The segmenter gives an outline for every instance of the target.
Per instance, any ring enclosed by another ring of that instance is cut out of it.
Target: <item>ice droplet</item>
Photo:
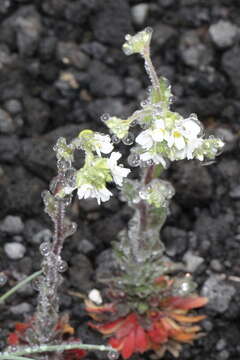
[[[44,241],[41,245],[40,243],[40,247],[39,247],[41,255],[44,256],[48,256],[50,251],[50,243],[48,241]]]
[[[131,154],[130,154],[128,158],[128,162],[130,166],[135,167],[139,166],[140,162],[140,159],[139,154],[133,153]]]
[[[75,187],[76,183],[76,170],[73,168],[69,168],[66,172],[65,174],[66,178],[67,184],[69,187]]]
[[[109,351],[107,355],[108,357],[108,359],[113,360],[117,360],[119,357],[119,353],[118,352],[113,350],[114,351]]]
[[[11,345],[7,347],[7,351],[10,352],[16,352],[17,350],[17,346],[13,345]]]
[[[139,195],[141,199],[146,200],[148,196],[148,191],[146,187],[144,188],[139,191]]]
[[[113,143],[117,144],[121,141],[116,135],[112,135],[111,139]]]
[[[149,103],[149,101],[148,100],[144,100],[141,102],[141,106],[144,107],[148,105]]]
[[[71,167],[71,163],[70,162],[63,159],[57,161],[57,166],[59,170],[59,171],[63,171],[64,172],[70,168]]]
[[[108,113],[104,113],[100,118],[102,122],[105,122],[110,119],[110,115]]]
[[[41,284],[44,279],[44,278],[43,276],[39,276],[33,280],[31,284],[33,289],[36,291],[39,291]]]
[[[154,161],[151,159],[150,159],[146,161],[147,166],[150,166],[154,164]]]
[[[3,287],[6,283],[8,279],[4,272],[1,272],[0,275],[0,287]]]
[[[137,120],[133,120],[130,124],[130,127],[135,127],[137,124],[138,123]]]
[[[65,236],[68,237],[72,235],[76,232],[77,228],[77,224],[74,222],[72,222],[68,224],[65,227]]]
[[[126,145],[132,145],[134,141],[134,136],[133,134],[129,132],[128,135],[125,136],[122,140],[122,142]]]
[[[54,177],[51,181],[49,185],[49,188],[51,193],[54,194],[58,185],[58,177]]]
[[[68,269],[68,265],[66,261],[62,260],[59,260],[57,264],[57,268],[58,272],[62,273],[63,272],[64,272]]]
[[[68,194],[70,195],[66,195],[63,200],[64,200],[65,206],[69,206],[71,204],[72,198],[72,194]]]
[[[150,27],[146,27],[145,30],[146,33],[151,34],[153,33],[153,29]]]

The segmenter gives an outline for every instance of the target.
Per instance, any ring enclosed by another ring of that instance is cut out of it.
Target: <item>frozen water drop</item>
[[[42,256],[48,256],[50,252],[51,246],[50,248],[50,243],[47,241],[45,241],[40,245],[39,250],[40,248],[40,252]]]
[[[7,347],[7,351],[10,352],[16,352],[17,350],[17,346],[15,345],[11,345]]]
[[[147,166],[150,166],[154,164],[154,161],[151,159],[150,159],[146,161]]]
[[[139,191],[139,195],[141,199],[146,200],[148,196],[148,192],[147,188],[144,188]]]
[[[137,124],[138,123],[137,120],[133,120],[130,124],[130,127],[135,127]]]
[[[39,291],[42,283],[44,279],[44,277],[43,276],[39,276],[33,280],[31,284],[33,289],[36,291]]]
[[[153,33],[153,29],[150,27],[146,27],[145,30],[146,33],[151,34]]]
[[[64,202],[65,206],[69,206],[71,203],[72,199],[72,195],[70,194],[66,196],[65,196],[63,200],[64,200]]]
[[[127,56],[132,54],[132,52],[131,48],[127,45],[123,45],[123,50],[125,54],[126,56],[127,54]]]
[[[72,223],[67,224],[65,228],[65,236],[67,237],[71,236],[76,232],[77,228],[77,224],[74,222],[70,222]]]
[[[66,178],[67,184],[69,187],[75,187],[76,183],[76,170],[73,168],[69,168],[66,172],[65,174]]]
[[[64,272],[68,269],[68,265],[66,261],[62,260],[60,260],[59,262],[58,260],[57,267],[58,272],[60,272],[60,273]]]
[[[49,188],[52,194],[54,194],[57,188],[58,184],[58,177],[54,177],[51,181],[49,185]]]
[[[110,115],[108,113],[104,113],[100,118],[102,122],[105,122],[109,120],[110,119]]]
[[[111,139],[113,143],[117,144],[121,141],[116,135],[112,135]]]
[[[129,41],[130,39],[131,41],[132,36],[130,34],[126,34],[125,36],[125,40]]]
[[[107,355],[109,360],[117,360],[119,357],[119,353],[118,352],[113,350],[113,351],[108,352],[108,354]]]
[[[3,287],[6,283],[8,279],[4,272],[0,272],[0,287]]]
[[[128,135],[125,136],[122,140],[122,142],[126,145],[132,145],[134,141],[134,136],[133,134],[129,132]]]
[[[128,158],[128,162],[130,166],[135,167],[139,166],[140,162],[140,159],[139,154],[133,153],[131,154],[130,154]]]
[[[71,167],[71,163],[70,162],[63,159],[61,159],[57,161],[57,166],[59,170],[59,171],[63,171],[64,172],[70,168]]]
[[[148,100],[145,100],[141,101],[141,106],[144,107],[148,105],[149,103],[149,101]]]

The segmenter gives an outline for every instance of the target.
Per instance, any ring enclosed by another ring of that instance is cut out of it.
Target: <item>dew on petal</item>
[[[134,141],[134,136],[133,134],[129,132],[128,135],[123,138],[122,141],[125,145],[132,145]]]

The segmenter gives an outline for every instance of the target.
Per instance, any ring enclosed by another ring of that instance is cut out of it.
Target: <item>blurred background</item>
[[[209,316],[203,323],[204,330],[208,335],[198,341],[195,346],[185,346],[181,359],[199,359],[238,360],[240,355],[240,260],[240,176],[239,153],[240,107],[240,0],[154,0],[150,1],[122,0],[0,0],[0,245],[0,270],[8,273],[8,281],[2,292],[26,275],[38,270],[41,259],[38,250],[40,242],[51,237],[51,223],[44,213],[40,195],[56,172],[55,155],[52,148],[59,136],[73,138],[84,128],[107,132],[100,120],[100,115],[106,112],[123,118],[138,108],[149,82],[144,70],[142,59],[137,56],[126,57],[121,49],[125,34],[131,34],[148,26],[153,27],[152,56],[158,74],[170,79],[175,97],[174,109],[185,116],[195,112],[207,128],[207,134],[215,134],[222,137],[226,143],[225,149],[215,163],[201,165],[198,161],[178,162],[168,170],[167,175],[177,190],[171,209],[171,213],[162,233],[168,256],[175,260],[184,260],[187,270],[193,274],[199,286],[199,291],[211,300],[205,312]],[[79,324],[86,319],[80,299],[69,294],[69,289],[83,293],[96,286],[96,277],[114,265],[110,245],[131,215],[128,208],[116,196],[99,208],[95,201],[74,201],[69,216],[78,223],[78,232],[65,244],[64,257],[70,265],[61,299],[63,310],[69,310],[72,320],[83,340],[96,342],[99,337]],[[14,295],[0,314],[1,326],[0,345],[4,346],[5,336],[13,324],[33,312],[36,292],[29,286]]]

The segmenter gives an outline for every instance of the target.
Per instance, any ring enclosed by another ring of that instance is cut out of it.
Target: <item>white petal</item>
[[[123,178],[127,177],[131,170],[120,166],[115,166],[115,168],[111,170],[113,178],[114,181],[117,185],[122,186]]]
[[[195,121],[190,119],[186,119],[183,124],[183,126],[188,133],[191,137],[197,137],[201,132],[201,126]]]
[[[112,152],[109,159],[108,160],[109,166],[117,164],[117,161],[121,158],[122,154],[119,152]]]
[[[152,147],[153,143],[153,140],[150,132],[148,129],[140,133],[136,138],[136,142],[142,146],[144,148],[148,149]]]
[[[98,153],[100,152],[107,154],[110,153],[113,149],[113,145],[112,145],[110,136],[108,135],[104,135],[97,133],[96,133],[94,137],[95,142],[95,148],[98,155],[100,156],[102,155]]]
[[[174,144],[174,140],[175,140],[173,135],[172,134],[167,137],[169,138],[166,138],[168,144],[168,148],[169,146],[171,148]]]
[[[164,137],[164,133],[163,129],[154,129],[152,132],[152,137],[154,141],[159,142],[163,141]]]
[[[164,129],[165,128],[165,124],[163,120],[161,119],[157,119],[159,120],[156,120],[154,124],[155,128],[160,128]]]
[[[154,160],[152,161],[156,164],[162,164],[163,167],[166,167],[166,162],[162,156],[158,154],[152,154],[148,152],[146,152],[141,154],[140,155],[140,159],[143,161]]]
[[[109,200],[112,194],[108,189],[104,187],[105,188],[97,189],[96,191],[98,195],[98,199],[99,199],[104,202]]]
[[[178,150],[182,150],[185,146],[185,142],[183,136],[178,136],[174,137],[174,144]]]
[[[79,187],[77,192],[79,200],[80,199],[85,198],[86,191],[87,193],[89,190],[89,186],[91,185],[87,184],[85,184],[83,185],[80,187]]]

